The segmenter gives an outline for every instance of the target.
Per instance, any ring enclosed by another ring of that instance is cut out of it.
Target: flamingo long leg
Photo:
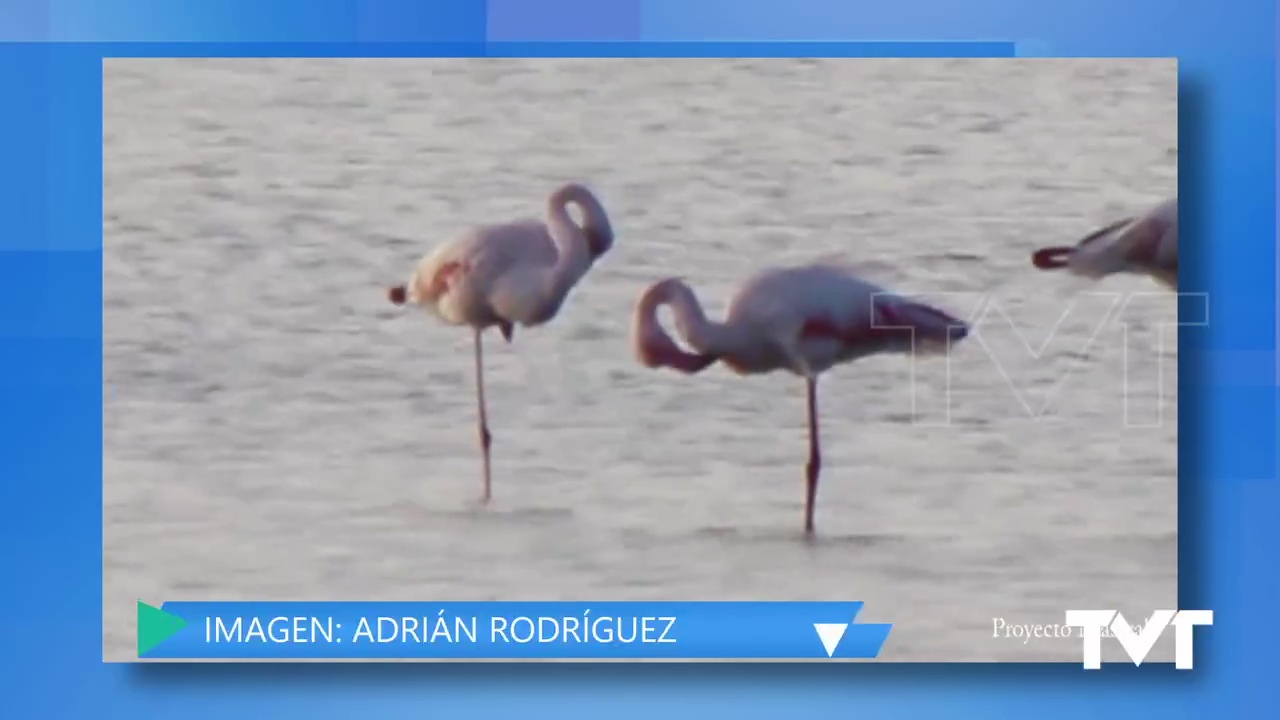
[[[814,514],[817,489],[821,464],[820,442],[818,416],[816,387],[817,381],[813,378],[806,378],[808,414],[809,440],[809,458],[806,467],[806,480],[805,531],[806,535],[812,535],[814,531]]]
[[[477,400],[479,437],[483,459],[483,490],[482,501],[488,503],[491,497],[490,449],[492,441],[492,437],[488,428],[483,375],[482,346],[482,333],[478,328],[474,335],[474,350]]]

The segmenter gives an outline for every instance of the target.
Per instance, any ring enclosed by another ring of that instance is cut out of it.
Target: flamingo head
[[[645,292],[638,303],[633,317],[632,334],[633,349],[640,364],[651,369],[669,367],[687,374],[696,374],[721,358],[710,354],[695,354],[682,349],[662,327],[657,318],[658,307],[666,302],[668,295],[678,281],[671,279],[656,283]]]
[[[613,238],[612,233],[588,226],[584,229],[584,233],[592,261],[597,260],[604,255],[611,249],[613,242]]]
[[[398,285],[388,289],[387,294],[389,299],[394,305],[403,306],[407,301],[407,289],[405,285]]]
[[[1068,265],[1070,257],[1075,248],[1065,247],[1051,247],[1042,249],[1034,253],[1032,257],[1032,261],[1035,267],[1042,270],[1060,269]]]
[[[638,339],[635,346],[637,358],[642,365],[652,369],[668,367],[686,374],[695,374],[705,369],[718,360],[716,356],[705,354],[688,353],[663,332]]]

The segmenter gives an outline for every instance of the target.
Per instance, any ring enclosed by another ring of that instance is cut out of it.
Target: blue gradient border
[[[999,717],[1152,716],[1156,717],[1265,716],[1280,706],[1271,598],[1280,597],[1277,568],[1277,382],[1276,206],[1277,16],[1273,0],[1006,0],[865,2],[852,0],[236,0],[194,3],[161,0],[9,0],[0,5],[0,512],[0,619],[0,714],[16,717],[364,717],[575,717],[731,714],[736,717]],[[906,41],[1009,43],[1022,56],[1178,56],[1181,76],[1180,142],[1183,221],[1188,230],[1182,290],[1212,294],[1210,326],[1180,335],[1180,596],[1182,607],[1215,609],[1215,626],[1197,634],[1196,671],[1180,674],[1167,667],[1109,667],[1091,674],[1070,666],[990,665],[507,665],[304,665],[108,666],[101,664],[101,57],[116,55],[371,55],[593,54],[826,55],[840,42],[862,43],[846,54],[927,51]]]

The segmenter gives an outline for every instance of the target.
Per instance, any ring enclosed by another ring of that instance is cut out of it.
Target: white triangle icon
[[[848,623],[815,623],[814,627],[829,657],[832,657],[848,627]]]

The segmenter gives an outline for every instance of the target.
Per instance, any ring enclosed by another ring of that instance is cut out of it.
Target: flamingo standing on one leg
[[[951,342],[968,336],[967,324],[937,309],[887,292],[853,275],[851,271],[835,264],[821,263],[762,272],[745,283],[733,299],[724,322],[708,320],[693,291],[680,279],[672,278],[657,282],[644,291],[635,308],[631,338],[639,361],[648,368],[669,367],[692,375],[720,360],[740,376],[786,370],[806,379],[808,411],[809,455],[806,472],[805,534],[811,537],[814,531],[814,507],[821,465],[816,388],[819,376],[834,366],[878,353],[945,352]],[[694,352],[683,351],[662,328],[656,316],[659,306],[671,304],[678,334]]]
[[[1033,254],[1033,264],[1042,270],[1067,269],[1074,274],[1093,279],[1123,272],[1147,274],[1170,289],[1177,290],[1178,260],[1178,208],[1176,197],[1162,203],[1141,216],[1125,218],[1101,228],[1082,239],[1076,245],[1045,248]]]
[[[549,322],[557,313],[575,285],[612,246],[615,236],[604,208],[590,190],[575,182],[559,188],[547,198],[546,221],[524,220],[476,227],[421,259],[408,283],[390,288],[387,296],[395,305],[415,304],[426,308],[449,325],[473,327],[479,438],[483,456],[483,502],[491,500],[490,448],[493,440],[488,427],[484,390],[481,335],[485,329],[496,325],[507,342],[512,342],[515,324],[533,327]],[[581,227],[574,222],[566,207],[577,204],[584,217]]]

